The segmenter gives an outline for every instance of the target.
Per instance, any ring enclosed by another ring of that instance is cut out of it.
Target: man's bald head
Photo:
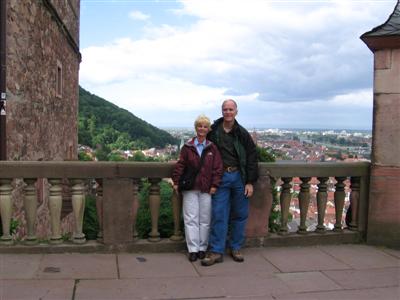
[[[237,103],[232,99],[228,99],[224,100],[222,104],[222,108],[223,108],[225,104],[229,102],[233,103],[236,109],[237,109]]]

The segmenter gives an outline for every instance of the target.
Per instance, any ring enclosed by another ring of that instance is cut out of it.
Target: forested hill
[[[87,91],[79,86],[79,143],[85,145],[93,147],[98,144],[107,145],[115,145],[115,148],[140,148],[163,147],[167,144],[177,144],[178,142],[175,138],[165,131],[157,128],[150,124],[140,119],[128,111],[117,106]]]

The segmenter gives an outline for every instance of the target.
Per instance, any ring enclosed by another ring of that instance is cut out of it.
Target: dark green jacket
[[[233,128],[234,142],[234,146],[239,160],[242,179],[245,184],[249,183],[253,184],[257,181],[258,177],[258,169],[257,152],[256,147],[248,131],[244,128],[235,120],[235,123]],[[223,124],[223,118],[219,118],[221,119],[216,120],[212,126],[211,125],[211,130],[208,134],[207,139],[211,140],[214,143],[219,147],[220,145],[219,141],[220,141],[219,131],[218,128]]]

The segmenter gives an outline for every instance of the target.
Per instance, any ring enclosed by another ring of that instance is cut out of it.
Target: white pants
[[[197,190],[183,191],[183,215],[185,227],[185,232],[187,247],[189,252],[194,252],[205,251],[207,250],[211,216],[211,195],[207,193],[202,193]]]

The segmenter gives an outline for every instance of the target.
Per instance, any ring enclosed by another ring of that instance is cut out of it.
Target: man
[[[209,238],[209,251],[206,256],[201,262],[203,266],[210,266],[216,263],[223,262],[223,255],[225,251],[228,229],[229,227],[230,231],[228,247],[233,260],[237,262],[243,262],[244,258],[240,250],[245,238],[245,228],[248,216],[248,197],[251,197],[253,193],[253,184],[257,181],[258,175],[257,153],[255,144],[247,130],[240,125],[235,118],[238,112],[236,102],[230,98],[222,103],[222,113],[223,117],[215,121],[208,136],[209,140],[216,144],[221,154],[224,166],[224,173],[219,187],[212,199],[212,209],[211,226]]]

